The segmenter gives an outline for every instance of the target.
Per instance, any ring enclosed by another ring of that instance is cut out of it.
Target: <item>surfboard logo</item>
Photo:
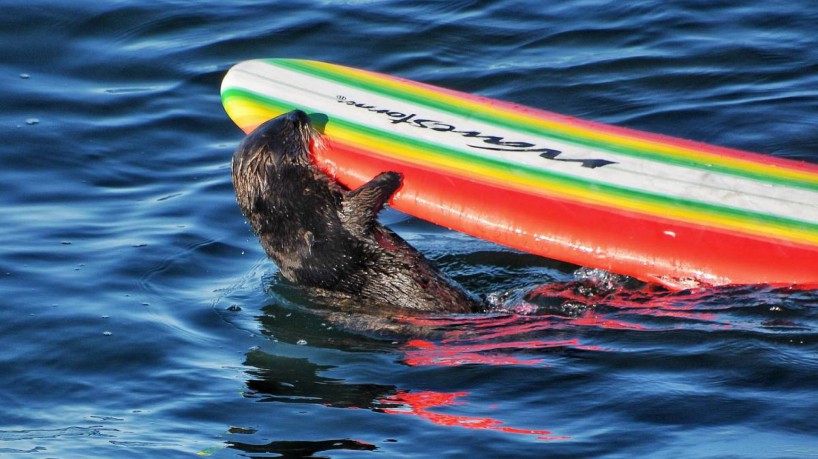
[[[352,107],[384,115],[393,124],[408,124],[414,127],[445,133],[457,135],[470,139],[479,139],[483,144],[467,143],[468,147],[476,149],[506,152],[531,153],[538,153],[541,158],[554,161],[578,163],[583,167],[592,169],[609,165],[616,164],[616,162],[604,159],[567,158],[559,156],[564,153],[557,149],[543,147],[529,142],[508,140],[501,136],[485,134],[479,131],[462,129],[451,124],[420,116],[414,112],[409,114],[348,99],[345,95],[337,95],[337,102]]]

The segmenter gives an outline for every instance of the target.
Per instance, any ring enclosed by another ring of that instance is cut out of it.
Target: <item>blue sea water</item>
[[[753,2],[701,0],[623,2],[603,0],[410,2],[389,0],[272,2],[31,0],[4,3],[0,23],[0,298],[0,457],[41,458],[330,457],[335,458],[528,457],[818,458],[818,292],[753,286],[670,293],[600,273],[512,251],[388,211],[383,220],[473,292],[504,300],[510,307],[493,313],[433,318],[382,335],[329,321],[267,261],[234,203],[228,160],[242,135],[220,108],[220,78],[233,63],[257,57],[298,57],[360,67],[602,122],[818,163],[818,6],[811,0]]]

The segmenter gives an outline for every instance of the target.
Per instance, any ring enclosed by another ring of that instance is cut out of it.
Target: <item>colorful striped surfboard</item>
[[[818,284],[818,169],[816,165],[775,158],[591,122],[363,70],[313,61],[286,59],[264,59],[239,63],[225,75],[220,94],[227,114],[247,133],[266,120],[296,108],[307,111],[324,131],[329,147],[315,155],[318,165],[352,189],[383,171],[394,170],[404,173],[404,185],[391,202],[394,208],[431,222],[527,252],[580,265],[604,269],[677,288],[705,284]]]

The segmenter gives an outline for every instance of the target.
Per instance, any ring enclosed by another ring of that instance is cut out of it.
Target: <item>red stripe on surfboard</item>
[[[519,190],[486,185],[472,179],[454,175],[447,175],[413,164],[383,159],[333,140],[331,149],[317,155],[318,163],[349,188],[356,188],[382,171],[396,170],[404,174],[404,185],[391,202],[395,209],[421,217],[434,223],[523,251],[584,266],[599,268],[653,282],[659,281],[671,286],[684,287],[684,281],[693,279],[714,284],[761,284],[818,283],[815,270],[803,267],[818,265],[818,248],[702,227],[696,225],[546,196],[529,194]],[[558,240],[537,240],[535,233]],[[419,196],[427,196],[422,203]]]
[[[590,121],[540,109],[476,95],[403,78],[362,69],[355,70],[375,77],[398,82],[410,86],[414,86],[441,93],[489,107],[501,108],[513,112],[522,113],[533,117],[566,125],[578,126],[592,131],[663,144],[674,147],[686,149],[768,165],[773,165],[788,169],[793,169],[818,175],[818,164],[777,157],[736,149],[718,146],[700,142]]]

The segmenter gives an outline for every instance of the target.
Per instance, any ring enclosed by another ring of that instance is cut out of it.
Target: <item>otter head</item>
[[[295,110],[267,121],[259,126],[245,138],[238,148],[234,157],[234,166],[246,169],[250,167],[255,168],[261,165],[279,167],[286,164],[305,165],[310,164],[310,152],[314,143],[320,140],[320,135],[313,127],[309,116],[301,110]]]
[[[268,189],[270,182],[286,166],[308,167],[312,165],[311,150],[321,144],[321,136],[313,126],[308,115],[300,110],[294,110],[267,121],[260,125],[243,140],[234,153],[232,160],[232,179],[242,211],[247,209],[253,200]]]

